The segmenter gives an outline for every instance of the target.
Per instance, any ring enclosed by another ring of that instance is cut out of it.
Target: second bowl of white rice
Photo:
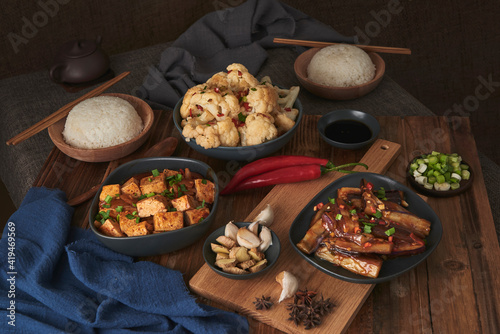
[[[124,94],[110,93],[82,101],[71,110],[67,117],[49,127],[49,135],[56,146],[65,154],[78,160],[90,162],[98,162],[115,160],[131,153],[144,143],[150,131],[154,118],[153,111],[147,103],[136,97]]]
[[[365,95],[375,89],[382,79],[385,72],[385,63],[381,57],[377,54],[372,52],[366,52],[355,46],[343,44],[319,48],[313,48],[308,50],[297,57],[294,65],[294,69],[297,77],[302,86],[308,91],[315,95],[329,99],[338,100],[343,100],[354,99]]]

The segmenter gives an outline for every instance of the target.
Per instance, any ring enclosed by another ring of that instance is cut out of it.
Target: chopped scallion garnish
[[[160,174],[158,170],[159,169],[156,169],[152,170],[152,175],[155,177],[159,176]]]

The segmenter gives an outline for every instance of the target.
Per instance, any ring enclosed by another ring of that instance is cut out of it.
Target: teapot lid
[[[99,36],[96,41],[88,40],[76,40],[67,42],[63,44],[59,52],[60,55],[65,57],[72,58],[78,58],[87,56],[93,53],[98,47],[102,38]]]

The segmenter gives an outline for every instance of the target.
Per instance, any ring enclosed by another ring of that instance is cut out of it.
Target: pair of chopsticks
[[[8,140],[7,139],[6,145],[16,145],[29,138],[52,125],[67,116],[74,106],[81,102],[85,100],[99,95],[125,77],[131,73],[127,71],[122,73],[114,78],[108,81],[102,85],[87,93],[82,96],[74,101],[67,104],[58,110],[42,120]]]
[[[283,44],[294,45],[319,48],[332,45],[339,44],[344,44],[342,43],[325,42],[313,41],[299,40],[278,38],[274,38],[273,41],[274,43]],[[412,50],[405,48],[387,47],[379,46],[375,46],[352,44],[365,51],[370,52],[388,53],[410,55]]]

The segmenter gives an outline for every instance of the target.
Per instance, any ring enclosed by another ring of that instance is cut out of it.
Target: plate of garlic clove
[[[281,247],[279,239],[275,233],[269,228],[256,221],[252,223],[248,222],[231,222],[219,228],[209,235],[205,241],[203,249],[203,255],[206,263],[219,275],[232,279],[249,279],[260,275],[265,272],[275,264],[279,256]]]

